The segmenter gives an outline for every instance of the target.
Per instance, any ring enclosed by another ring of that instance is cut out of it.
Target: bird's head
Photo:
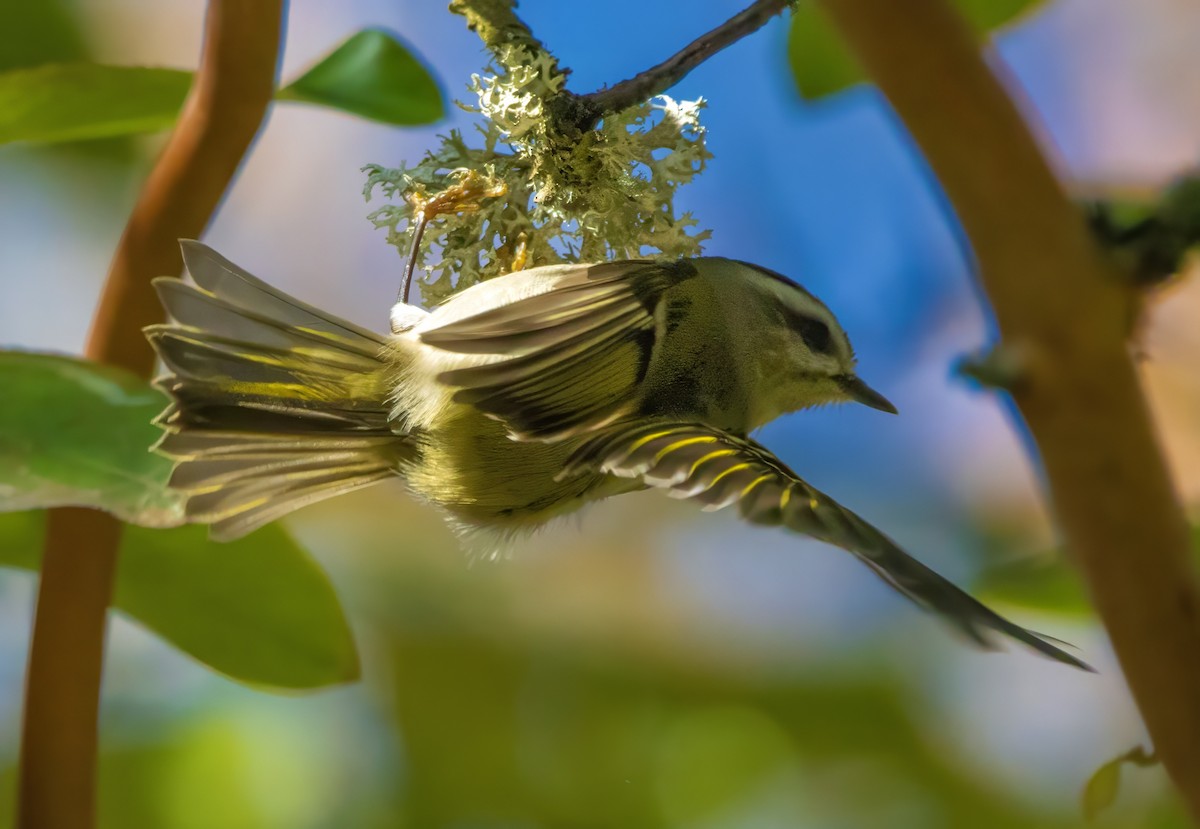
[[[828,307],[799,284],[776,272],[748,263],[738,263],[752,271],[748,275],[762,304],[762,316],[771,330],[770,362],[767,368],[767,383],[774,382],[779,387],[773,393],[779,398],[782,412],[830,403],[855,402],[889,413],[897,413],[896,407],[857,375],[855,355],[846,332]]]

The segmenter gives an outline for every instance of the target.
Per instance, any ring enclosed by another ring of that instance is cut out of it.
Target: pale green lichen
[[[697,256],[710,231],[695,231],[696,221],[690,214],[676,215],[673,202],[676,189],[701,172],[709,158],[699,117],[704,101],[677,102],[664,95],[604,118],[596,129],[568,135],[557,130],[547,108],[562,91],[565,77],[550,54],[520,43],[502,46],[487,74],[473,76],[470,85],[478,106],[459,105],[482,116],[477,147],[470,145],[459,131],[452,131],[416,165],[390,168],[370,164],[364,194],[369,200],[376,190],[392,202],[369,215],[376,226],[387,230],[389,242],[407,256],[412,241],[413,195],[432,195],[449,187],[470,170],[505,183],[507,195],[480,203],[478,211],[435,218],[427,228],[418,258],[418,272],[424,272],[423,298],[436,303],[457,290],[512,269],[520,246],[525,266],[646,256]]]

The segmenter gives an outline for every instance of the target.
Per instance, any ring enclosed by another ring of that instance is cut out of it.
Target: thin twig
[[[115,254],[87,344],[87,357],[149,375],[154,361],[140,328],[161,319],[161,310],[149,282],[153,277],[181,271],[177,239],[201,235],[259,128],[274,91],[284,0],[210,0],[206,17],[204,46],[196,79],[177,126],[143,188]],[[28,668],[19,772],[17,823],[18,829],[87,829],[95,824],[95,781],[98,709],[106,619],[116,564],[121,525],[110,515],[83,509],[57,509],[50,512]]]
[[[551,115],[561,132],[584,132],[591,129],[606,115],[621,111],[668,90],[707,59],[738,40],[756,31],[789,6],[791,0],[757,0],[747,8],[724,23],[703,35],[663,62],[609,88],[586,94],[580,94],[565,90],[554,100]],[[477,33],[488,49],[498,56],[507,46],[519,46],[535,54],[547,54],[544,46],[514,11],[514,0],[451,0],[450,10],[467,18],[468,27]]]
[[[580,96],[598,119],[607,114],[618,112],[640,103],[671,88],[702,63],[718,52],[759,29],[789,6],[789,0],[757,0],[753,4],[724,23],[698,38],[665,61],[609,88]]]
[[[944,0],[822,0],[825,8],[916,139],[953,204],[979,259],[980,278],[994,307],[1004,346],[1023,354],[1025,375],[1011,394],[1040,451],[1054,511],[1070,551],[1082,571],[1158,754],[1196,819],[1200,816],[1200,594],[1190,559],[1190,535],[1126,344],[1132,293],[1094,246],[1078,211],[1063,192],[1017,110],[982,59],[977,40]]]
[[[171,139],[146,181],[116,251],[90,334],[87,355],[94,360],[125,367],[147,377],[154,367],[154,354],[140,329],[161,320],[162,308],[148,282],[153,276],[181,272],[178,239],[199,236],[208,223],[259,128],[274,91],[284,0],[245,2],[210,0],[205,26],[205,42],[196,81]]]

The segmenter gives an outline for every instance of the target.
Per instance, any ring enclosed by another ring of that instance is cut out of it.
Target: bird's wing
[[[465,354],[504,355],[502,359],[442,373],[438,380],[458,389],[454,398],[504,422],[517,439],[550,441],[581,434],[612,422],[631,412],[637,401],[637,392],[650,366],[656,340],[666,324],[665,291],[695,276],[695,268],[683,260],[671,263],[635,261],[605,263],[569,273],[550,290],[423,332],[421,341],[438,349]]]
[[[900,549],[896,544],[857,515],[803,481],[767,449],[756,442],[702,424],[652,421],[610,426],[583,444],[569,460],[560,478],[595,470],[624,478],[636,478],[675,497],[696,501],[706,510],[717,510],[736,503],[744,520],[758,524],[784,527],[850,551],[895,589],[919,605],[940,615],[982,648],[996,648],[993,632],[1004,633],[1050,658],[1090,671],[1090,667],[1040,636],[1005,619]]]

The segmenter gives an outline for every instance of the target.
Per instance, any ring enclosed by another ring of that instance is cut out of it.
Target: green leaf
[[[40,65],[46,63],[79,60],[86,56],[87,46],[69,0],[40,0],[36,3],[0,2],[0,70]]]
[[[312,558],[278,525],[269,526],[233,543],[211,542],[204,527],[190,526],[164,530],[127,526],[122,537],[113,606],[209,667],[236,680],[268,689],[313,689],[355,680],[359,674],[357,652],[345,617],[328,578]],[[0,514],[0,565],[38,569],[44,534],[44,512]]]
[[[59,506],[86,506],[107,510],[125,521],[150,526],[176,526],[184,521],[180,496],[166,488],[172,463],[149,450],[162,433],[150,422],[167,406],[165,395],[131,373],[69,356],[0,350],[0,388],[4,389],[6,405],[0,406],[0,512]]]
[[[835,26],[815,0],[802,0],[793,10],[788,42],[788,56],[793,78],[801,95],[807,99],[814,99],[838,92],[850,86],[867,80],[867,75],[856,57],[843,41]],[[953,0],[955,6],[982,40],[992,31],[1033,10],[1043,0]]]
[[[328,580],[314,562],[279,527],[270,527],[232,544],[208,542],[204,527],[182,527],[168,531],[128,527],[123,536],[114,604],[198,660],[247,683],[286,688],[314,688],[356,678],[357,658],[345,620]],[[164,395],[130,373],[66,356],[0,351],[0,382],[10,401],[0,411],[0,510],[17,510],[48,506],[81,505],[107,509],[125,520],[157,525],[178,524],[183,520],[180,498],[165,487],[172,464],[148,450],[160,433],[150,422],[167,404]],[[37,569],[43,521],[38,513],[3,515],[0,521],[0,563]]]
[[[802,96],[807,99],[816,99],[842,90],[866,79],[866,74],[856,57],[847,47],[832,22],[815,0],[806,0],[793,8],[788,41],[788,55],[793,77]]]
[[[986,567],[974,585],[975,591],[983,601],[1020,606],[1036,610],[1073,616],[1091,615],[1093,611],[1077,568],[1070,563],[1061,549],[1048,554],[996,562]],[[1200,567],[1200,525],[1192,528],[1192,560]]]
[[[398,125],[414,125],[434,123],[444,116],[444,105],[441,92],[435,80],[417,58],[391,34],[380,30],[368,29],[356,33],[301,76],[278,93],[279,99],[307,102],[334,108],[372,120]]]
[[[954,4],[962,15],[982,38],[997,29],[1015,22],[1018,18],[1034,11],[1045,0],[954,0]]]
[[[173,126],[192,82],[193,72],[163,68],[116,66],[80,62],[49,64],[0,72],[0,144],[16,142],[66,142],[159,131]],[[360,30],[287,87],[277,91],[277,99],[319,104],[380,122],[397,125],[433,124],[444,116],[445,107],[441,90],[429,71],[394,35],[378,30]]]
[[[1055,551],[1052,555],[1022,558],[998,563],[985,569],[975,584],[975,592],[985,601],[1074,616],[1089,615],[1092,611],[1081,580],[1075,568],[1066,561],[1062,551]]]
[[[158,68],[109,66],[91,63],[64,63],[0,72],[0,144],[14,142],[64,142],[156,131],[169,127],[177,117],[191,82],[191,72]]]
[[[1091,776],[1085,785],[1082,795],[1082,809],[1086,818],[1092,820],[1114,803],[1119,791],[1121,767],[1125,762],[1140,767],[1150,767],[1158,764],[1157,757],[1139,746],[1101,765]]]

